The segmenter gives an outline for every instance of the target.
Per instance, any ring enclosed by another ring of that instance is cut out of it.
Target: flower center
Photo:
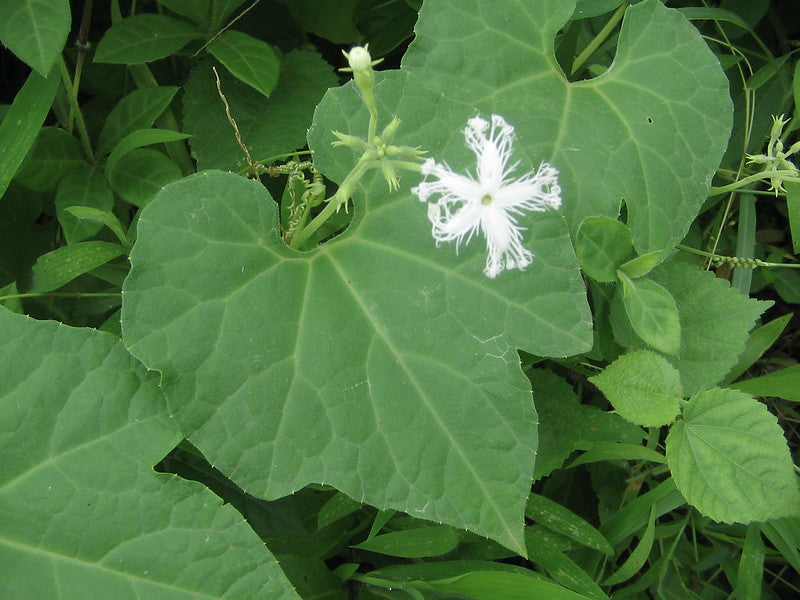
[[[481,199],[481,201],[482,205],[487,206],[491,204],[493,199],[491,195],[489,194],[485,194]]]

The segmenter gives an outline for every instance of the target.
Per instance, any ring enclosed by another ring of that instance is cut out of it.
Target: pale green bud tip
[[[371,70],[372,66],[372,58],[366,47],[356,46],[351,49],[349,53],[344,53],[353,72],[361,72]]]
[[[357,150],[363,150],[367,148],[367,144],[362,139],[336,131],[332,131],[333,135],[338,139],[332,143],[335,146],[347,146]]]

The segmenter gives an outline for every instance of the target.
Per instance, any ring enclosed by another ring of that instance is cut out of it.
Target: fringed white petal
[[[537,170],[518,178],[513,178],[512,173],[518,163],[510,163],[513,148],[514,128],[498,115],[492,115],[491,123],[479,117],[470,118],[464,130],[466,144],[476,157],[476,178],[454,172],[445,164],[430,158],[420,168],[426,179],[411,191],[423,202],[428,202],[428,217],[432,224],[432,234],[436,242],[455,242],[457,250],[461,243],[469,243],[476,231],[482,233],[486,241],[488,254],[484,273],[492,279],[506,269],[525,269],[534,259],[533,253],[524,247],[522,235],[524,229],[518,225],[515,215],[520,215],[527,211],[540,212],[549,209],[558,209],[561,204],[561,191],[558,181],[558,170],[546,163],[542,163]],[[437,179],[428,181],[429,176]]]

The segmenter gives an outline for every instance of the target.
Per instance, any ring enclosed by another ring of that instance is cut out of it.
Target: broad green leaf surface
[[[292,51],[284,57],[279,82],[269,99],[218,67],[223,92],[229,102],[232,114],[241,132],[243,140],[255,161],[271,160],[274,156],[291,152],[304,146],[306,131],[311,123],[314,107],[318,104],[327,88],[336,85],[336,78],[330,66],[317,53],[305,51]],[[185,86],[184,105],[184,130],[195,135],[189,142],[199,169],[215,168],[240,171],[247,167],[245,156],[236,141],[234,130],[227,117],[216,87],[211,61],[205,61],[193,69]]]
[[[249,85],[267,97],[271,94],[277,84],[280,71],[280,60],[271,45],[236,30],[227,30],[208,45],[208,52],[216,58],[238,79]]]
[[[109,28],[98,44],[94,60],[98,62],[132,65],[145,63],[164,58],[177,51],[194,39],[202,38],[203,34],[191,24],[168,16],[155,14],[136,14],[116,23]]]
[[[622,355],[597,375],[589,378],[605,395],[620,415],[632,422],[645,427],[658,427],[671,423],[678,414],[678,402],[682,399],[680,374],[663,356],[647,350],[637,350]]]
[[[0,598],[78,598],[86,600],[252,598],[287,600],[298,599],[272,556],[238,513],[197,483],[154,472],[152,467],[181,439],[169,420],[155,378],[130,356],[115,336],[87,329],[76,329],[52,322],[37,321],[0,309],[0,359],[5,367],[0,383],[0,452],[4,458],[0,464]]]
[[[486,113],[500,113],[516,128],[524,149],[534,162],[545,160],[560,170],[565,214],[573,233],[587,216],[616,217],[624,200],[635,247],[640,254],[667,248],[681,240],[706,197],[713,174],[726,147],[733,115],[726,77],[700,35],[684,17],[655,0],[649,0],[629,7],[620,33],[616,59],[607,73],[589,81],[567,82],[553,56],[553,38],[572,14],[575,2],[560,0],[482,2],[478,0],[444,0],[423,4],[416,30],[416,37],[403,61],[404,68],[420,77],[425,85],[450,97],[474,105]]]
[[[675,300],[669,292],[662,286],[648,278],[642,278],[634,280],[622,276],[625,286],[618,288],[617,292],[622,294],[622,303],[631,326],[638,336],[651,347],[665,354],[672,356],[678,354],[681,344],[681,327],[678,310]]]
[[[669,262],[659,266],[650,273],[649,277],[667,289],[676,301],[681,325],[681,349],[676,357],[666,357],[681,374],[683,392],[687,396],[716,385],[736,362],[744,347],[749,333],[759,315],[772,304],[748,298],[730,287],[728,283],[715,277],[713,273],[704,271],[685,263]]]
[[[149,87],[135,90],[121,99],[111,111],[105,121],[98,140],[97,149],[98,154],[104,154],[109,152],[127,135],[137,130],[150,128],[155,120],[165,111],[178,89],[173,86],[161,86],[157,87]]]
[[[369,174],[357,195],[352,224],[344,234],[308,254],[287,249],[278,236],[278,207],[259,184],[230,174],[205,172],[169,186],[142,211],[123,300],[123,333],[131,352],[163,374],[168,400],[184,432],[212,463],[254,496],[280,497],[313,481],[331,484],[357,500],[476,531],[523,553],[522,514],[534,465],[536,416],[527,379],[521,372],[516,347],[541,355],[566,356],[586,350],[592,341],[586,299],[564,221],[556,211],[519,220],[528,228],[524,241],[538,256],[526,271],[508,272],[491,281],[482,275],[486,252],[476,243],[456,254],[454,247],[435,247],[424,207],[409,191],[414,178],[404,181],[402,191],[390,195],[381,176]],[[378,79],[381,114],[397,114],[403,123],[402,143],[444,152],[455,165],[468,157],[461,130],[474,109],[444,100],[401,72]],[[331,148],[332,129],[357,134],[366,130],[367,115],[353,86],[331,90],[319,108],[308,140],[318,167],[331,179],[340,180],[356,160],[348,148]]]
[[[776,419],[762,404],[743,392],[716,388],[694,395],[683,410],[683,419],[672,426],[666,441],[667,460],[677,486],[687,501],[705,515],[717,521],[744,523],[798,515],[800,511],[800,494],[791,456],[783,432]]]
[[[38,136],[41,126],[48,114],[59,87],[60,79],[55,71],[46,78],[36,73],[30,74],[0,123],[0,196],[5,194],[9,184]]]
[[[0,41],[22,60],[43,76],[47,76],[65,45],[71,22],[70,5],[68,0],[0,0]]]

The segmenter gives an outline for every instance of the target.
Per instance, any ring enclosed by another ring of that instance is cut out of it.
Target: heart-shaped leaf
[[[475,242],[458,253],[453,246],[436,248],[424,206],[408,190],[420,177],[404,179],[402,191],[390,194],[382,177],[371,174],[359,186],[352,222],[346,232],[308,254],[288,249],[278,235],[278,208],[260,184],[229,174],[208,171],[169,186],[142,211],[123,300],[123,332],[131,352],[162,373],[170,405],[184,432],[211,462],[253,495],[277,498],[311,482],[330,483],[359,501],[474,530],[523,553],[522,516],[534,465],[536,422],[529,383],[520,369],[516,347],[543,355],[564,356],[587,350],[592,340],[584,290],[563,218],[555,210],[521,218],[526,244],[537,256],[527,270],[506,272],[492,281],[482,274],[486,250]],[[394,72],[377,80],[380,114],[400,117],[398,143],[421,146],[457,165],[469,157],[461,132],[473,109],[441,98],[404,73]],[[317,167],[339,182],[357,159],[348,148],[331,148],[332,128],[355,136],[366,131],[368,115],[353,85],[330,91],[318,108],[309,139]]]
[[[666,451],[668,463],[678,488],[687,500],[704,514],[718,521],[733,522],[759,521],[800,514],[800,494],[791,456],[782,430],[775,417],[768,412],[765,406],[743,392],[716,388],[694,395],[683,410],[683,419],[673,426],[666,440]]]

